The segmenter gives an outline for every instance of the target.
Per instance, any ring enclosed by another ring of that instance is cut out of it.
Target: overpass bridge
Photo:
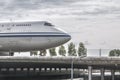
[[[70,70],[70,72],[69,72],[71,75],[71,79],[73,78],[74,70],[75,69],[88,69],[88,79],[91,80],[92,80],[92,70],[95,69],[99,69],[101,72],[101,80],[104,80],[104,74],[105,70],[111,70],[112,78],[112,80],[114,80],[114,78],[115,70],[119,70],[120,68],[120,58],[112,57],[42,57],[44,56],[38,57],[15,57],[11,56],[7,57],[6,56],[4,57],[0,57],[0,70],[3,71],[7,71],[7,72],[11,70],[11,69],[15,71],[18,70],[22,71],[25,70],[28,72],[32,69],[35,71],[36,70],[40,72],[44,71],[43,70],[47,72],[48,71],[59,71],[56,73],[60,73],[58,72],[62,71],[66,72],[66,70]],[[54,76],[56,74],[55,72]]]

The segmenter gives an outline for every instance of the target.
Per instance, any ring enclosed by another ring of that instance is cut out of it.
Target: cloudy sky
[[[56,25],[57,25],[57,27],[61,28],[66,31],[72,36],[72,40],[76,45],[80,42],[84,42],[87,48],[92,49],[97,49],[101,48],[108,49],[116,48],[120,48],[120,0],[0,0],[0,21],[10,21],[8,20],[17,21],[21,21],[26,20],[24,21],[39,20],[46,20]]]

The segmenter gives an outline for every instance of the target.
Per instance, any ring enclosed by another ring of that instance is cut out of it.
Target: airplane
[[[44,50],[50,48],[59,46],[67,42],[71,39],[71,36],[65,32],[59,29],[54,25],[53,25],[50,23],[46,21],[29,21],[27,22],[8,22],[0,23],[0,51],[3,52],[9,52],[9,55],[13,54],[15,52],[23,52],[27,51]],[[2,53],[1,54],[2,56]]]

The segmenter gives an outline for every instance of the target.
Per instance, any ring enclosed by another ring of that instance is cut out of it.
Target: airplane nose
[[[71,40],[71,36],[68,34],[66,34],[66,39],[67,41]]]
[[[68,35],[68,41],[71,40],[71,37],[72,36]]]

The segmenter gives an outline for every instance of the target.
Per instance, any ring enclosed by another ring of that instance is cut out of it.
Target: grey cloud
[[[28,0],[30,1],[26,0],[15,0],[11,1],[11,3],[9,5],[8,4],[6,8],[9,9],[13,10],[18,9],[23,9],[30,10],[28,9],[32,10],[35,9],[48,8],[53,7],[57,7],[65,5],[67,5],[72,2],[74,1],[72,0]]]
[[[81,21],[83,19],[80,19],[80,16],[85,15],[92,15],[92,16],[108,14],[119,14],[120,12],[120,6],[113,5],[116,4],[118,5],[120,1],[116,0],[90,0],[92,1],[88,0],[3,0],[5,1],[0,1],[0,7],[1,5],[0,9],[1,9],[0,15],[12,15],[16,14],[21,15],[25,15],[25,13],[29,13],[29,11],[33,11],[35,12],[34,14],[38,13],[38,10],[40,14],[41,13],[45,15],[54,15],[56,14],[63,16],[61,15],[65,16],[69,16],[69,17],[73,15],[73,16],[77,16]],[[85,18],[86,20],[88,19],[86,18]],[[113,2],[114,4],[111,3]],[[41,11],[44,10],[46,11]],[[109,4],[111,5],[108,5]]]
[[[108,14],[110,12],[112,12],[106,9],[101,9],[97,8],[95,9],[93,10],[95,11],[85,11],[81,14],[86,15],[94,15],[95,17],[95,15]]]
[[[120,8],[111,7],[109,8],[105,7],[107,8],[101,8],[103,9],[99,8],[93,9],[95,10],[91,12],[87,11],[86,11],[82,13],[86,15],[87,14],[92,15],[96,15],[109,14],[117,14],[118,13],[119,15]]]
[[[94,0],[88,1],[89,0],[85,1],[80,1],[76,2],[73,6],[72,5],[73,11],[70,13],[74,15],[79,15],[77,16],[82,15],[96,15],[111,14],[119,14],[120,12],[120,6],[119,5],[120,1],[116,0],[101,0],[103,1],[99,0]],[[74,10],[74,9],[78,10],[76,13]]]
[[[37,8],[36,4],[35,6],[32,2],[29,2],[32,0],[27,1],[29,0],[12,0],[14,1],[10,1],[12,2],[5,6],[7,7],[4,9],[9,10],[16,10],[21,9],[25,10]]]

